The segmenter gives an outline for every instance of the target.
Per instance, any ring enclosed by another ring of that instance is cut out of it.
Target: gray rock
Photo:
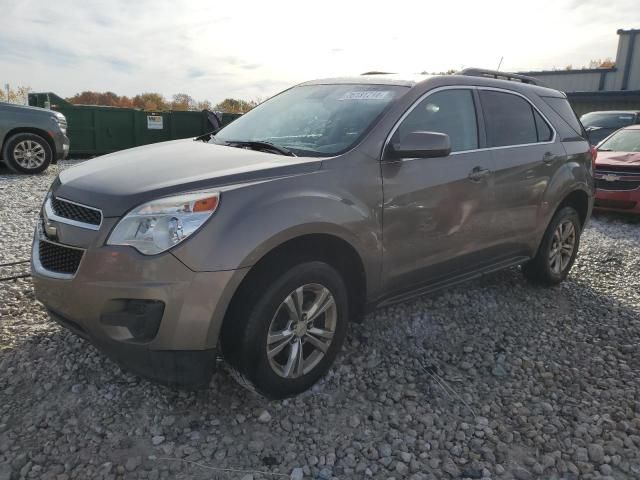
[[[153,437],[152,437],[151,441],[154,446],[158,446],[159,445],[165,441],[165,437],[161,435],[157,435]]]
[[[264,442],[261,440],[257,439],[249,442],[248,445],[249,450],[250,450],[255,453],[259,453],[263,451],[264,449]]]
[[[290,476],[290,480],[303,480],[304,476],[304,473],[302,468],[297,467],[293,469]]]
[[[271,421],[272,417],[270,413],[268,411],[264,410],[265,411],[262,411],[258,418],[258,421],[262,423],[268,423]]]
[[[604,459],[604,449],[602,445],[598,444],[590,444],[588,447],[588,454],[590,461],[598,465],[603,463]]]
[[[12,480],[12,473],[13,471],[11,465],[8,463],[0,463],[0,480]]]
[[[526,469],[521,467],[516,467],[512,472],[515,479],[518,480],[532,480],[534,477],[532,473]]]
[[[443,471],[450,475],[453,478],[458,478],[460,475],[460,470],[456,464],[451,458],[447,458],[443,463],[441,467]]]
[[[409,472],[409,468],[406,464],[401,461],[397,461],[396,464],[395,469],[397,473],[403,476],[407,474]]]

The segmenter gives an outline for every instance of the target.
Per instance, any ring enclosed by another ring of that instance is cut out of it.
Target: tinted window
[[[543,97],[544,101],[569,125],[577,134],[586,138],[586,134],[581,124],[571,106],[566,98],[552,97]]]
[[[465,89],[444,90],[428,96],[418,104],[402,122],[397,131],[400,140],[409,133],[416,131],[425,131],[445,133],[450,137],[452,152],[470,150],[478,148],[478,132],[475,108],[471,90]]]
[[[544,142],[549,141],[553,138],[553,133],[550,127],[537,111],[533,110],[537,132],[538,140],[540,142]]]
[[[481,90],[480,95],[483,108],[487,134],[488,146],[493,147],[534,143],[538,142],[538,136],[532,108],[530,104],[522,98],[512,94],[493,91]]]

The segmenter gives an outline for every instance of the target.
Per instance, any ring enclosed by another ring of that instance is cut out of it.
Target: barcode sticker
[[[389,91],[350,91],[352,92],[347,92],[338,100],[382,100],[387,98],[391,92]]]

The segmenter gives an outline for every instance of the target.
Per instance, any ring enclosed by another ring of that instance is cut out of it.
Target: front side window
[[[407,87],[392,85],[328,84],[326,85],[305,85],[292,88],[270,99],[239,118],[216,134],[212,141],[221,144],[239,145],[243,142],[268,142],[291,151],[300,156],[332,156],[352,148],[373,125],[383,112],[392,102],[408,91]]]
[[[598,148],[599,151],[632,152],[640,152],[640,129],[627,129],[623,130],[619,130],[601,144]]]
[[[480,90],[480,96],[486,124],[488,147],[496,147],[529,144],[541,141],[547,141],[551,139],[551,130],[541,117],[537,119],[534,115],[535,111],[529,102],[519,96],[508,93],[486,90]]]
[[[468,89],[451,89],[437,92],[429,95],[418,104],[400,124],[396,133],[400,142],[407,135],[416,131],[425,131],[443,133],[447,134],[451,140],[451,152],[478,149],[478,132],[477,121],[472,91]]]

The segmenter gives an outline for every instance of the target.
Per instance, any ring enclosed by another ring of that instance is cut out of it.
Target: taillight
[[[590,148],[591,153],[592,157],[592,172],[595,172],[597,155],[598,151],[596,147],[597,146],[591,145]]]

